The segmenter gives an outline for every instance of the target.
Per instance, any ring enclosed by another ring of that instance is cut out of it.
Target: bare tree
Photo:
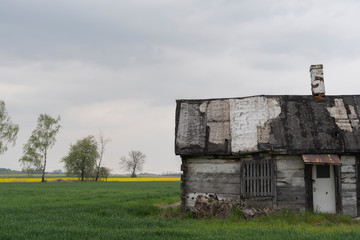
[[[95,181],[98,181],[101,169],[101,165],[103,158],[103,156],[105,152],[105,148],[107,144],[111,142],[111,139],[109,138],[105,138],[105,137],[102,131],[100,131],[98,137],[98,148],[99,156],[96,167],[96,172]]]
[[[136,177],[136,172],[141,171],[146,158],[146,155],[140,151],[135,151],[133,150],[129,152],[128,157],[124,156],[123,155],[120,159],[120,165],[127,171],[131,172],[131,177]]]

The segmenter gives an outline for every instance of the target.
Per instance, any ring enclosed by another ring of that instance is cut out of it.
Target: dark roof
[[[274,96],[265,95],[240,98],[207,99],[199,100],[177,100],[176,115],[175,152],[179,155],[233,155],[260,152],[274,152],[286,154],[315,153],[360,153],[360,131],[359,127],[360,101],[360,95],[328,96],[324,99],[316,99],[312,96],[292,96],[288,95]]]

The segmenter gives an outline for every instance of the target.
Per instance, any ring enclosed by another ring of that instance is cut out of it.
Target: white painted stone
[[[236,202],[240,202],[240,195],[221,194],[210,193],[198,192],[196,193],[188,193],[185,195],[186,203],[186,207],[190,208],[188,209],[193,209],[194,206],[196,201],[197,196],[199,196],[200,195],[209,197],[211,194],[212,196],[216,195],[219,200],[221,200],[225,199],[230,200],[230,199]]]
[[[229,104],[229,100],[213,100],[208,103],[206,108],[207,124],[209,128],[209,142],[216,144],[224,144],[225,140],[230,138],[230,121]],[[200,107],[202,112],[204,110],[203,103]]]
[[[208,122],[212,122],[216,121],[217,122],[230,121],[229,104],[229,100],[211,100],[207,106],[207,111],[206,109],[207,115],[207,120]]]
[[[357,119],[357,113],[356,115],[355,107],[351,105],[349,105],[350,113],[349,118]]]
[[[197,110],[198,106],[195,104],[182,103],[180,108],[180,112],[178,128],[177,135],[176,139],[178,147],[183,148],[181,147],[186,147],[191,145],[195,145],[205,147],[205,126],[202,126],[202,122],[200,120],[200,114]]]
[[[207,108],[208,104],[208,102],[206,101],[202,103],[199,108],[199,111],[203,113],[206,113]]]
[[[226,139],[230,139],[230,122],[228,121],[226,122],[208,122],[207,125],[210,129],[209,136],[209,142],[217,144],[224,144],[225,140]]]
[[[314,94],[325,93],[325,88],[323,78],[324,80],[323,73],[322,64],[321,67],[322,68],[312,68],[310,69],[311,83],[314,88],[312,88],[313,95]],[[317,79],[322,79],[322,81]],[[320,65],[316,65],[319,66],[321,66]],[[316,86],[318,87],[315,87]]]
[[[342,99],[334,99],[335,106],[333,107],[328,107],[327,109],[332,117],[334,117],[336,123],[339,128],[346,131],[353,132],[353,128],[358,129],[359,127],[359,120],[357,117],[355,110],[353,106],[349,105],[349,108],[351,112],[352,113],[348,116],[344,103]]]
[[[278,98],[266,98],[261,96],[259,97],[254,97],[242,99],[230,99],[230,124],[232,151],[233,153],[242,152],[249,152],[259,150],[257,149],[258,139],[258,127],[264,126],[264,123],[279,116],[281,112],[280,102]],[[263,135],[260,139],[264,139]]]
[[[177,143],[180,147],[188,145],[187,144],[187,135],[188,130],[187,123],[189,117],[188,104],[186,103],[182,103],[180,109],[179,121],[177,135],[176,139]]]
[[[359,129],[359,120],[356,113],[355,108],[354,106],[350,105],[349,106],[350,112],[351,112],[349,116],[350,121],[352,128],[357,129],[355,130]]]
[[[265,123],[266,124],[262,127],[258,127],[258,134],[257,132],[258,139],[258,143],[269,143],[270,136],[271,130],[270,125]]]

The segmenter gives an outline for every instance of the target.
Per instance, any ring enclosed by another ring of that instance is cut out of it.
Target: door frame
[[[315,164],[305,164],[305,185],[306,205],[306,210],[314,212],[313,195],[313,184],[312,173],[313,165]],[[335,195],[336,213],[341,215],[342,211],[341,182],[341,165],[333,165],[334,167],[334,173]]]

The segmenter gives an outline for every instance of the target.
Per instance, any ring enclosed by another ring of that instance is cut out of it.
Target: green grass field
[[[57,183],[0,183],[0,240],[11,239],[78,239],[206,239],[346,239],[360,239],[360,224],[348,217],[342,217],[330,215],[307,214],[296,215],[285,212],[280,216],[262,217],[250,221],[240,220],[236,214],[227,220],[206,219],[200,220],[193,219],[189,214],[181,214],[179,209],[172,210],[170,209],[164,210],[157,207],[158,204],[168,204],[179,201],[180,187],[180,182],[61,182]]]

